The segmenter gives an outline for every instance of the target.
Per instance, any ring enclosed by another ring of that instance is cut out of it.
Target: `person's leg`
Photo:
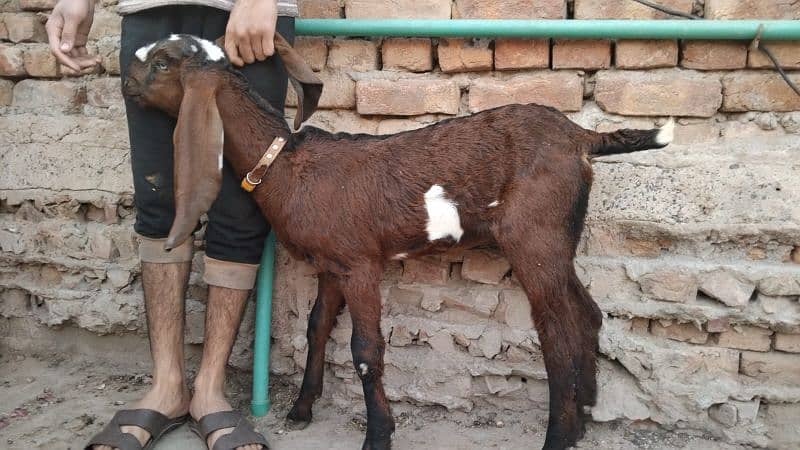
[[[190,408],[191,416],[197,420],[211,413],[233,410],[224,395],[225,370],[250,292],[254,284],[264,242],[269,231],[269,227],[251,196],[240,188],[240,180],[236,179],[229,165],[225,161],[220,194],[208,213],[209,221],[206,232],[206,264],[204,277],[209,287],[203,357],[194,385],[194,394]],[[279,58],[273,57],[265,61],[248,65],[241,70],[256,91],[275,107],[282,111],[288,82],[287,75]],[[223,34],[228,14],[209,12],[202,35],[205,39],[215,39]],[[278,28],[284,37],[293,41],[293,19],[279,17]],[[207,440],[211,449],[218,438],[231,432],[230,428],[212,433]],[[261,445],[247,445],[238,450],[257,450]]]
[[[149,409],[157,411],[170,418],[180,417],[188,413],[190,394],[185,380],[184,359],[184,296],[189,276],[193,244],[191,240],[170,253],[163,250],[163,239],[167,236],[174,214],[174,202],[172,188],[172,137],[175,121],[159,111],[143,109],[131,101],[125,101],[131,146],[131,156],[137,213],[136,231],[141,236],[140,253],[145,306],[153,368],[153,385],[141,400],[132,405],[130,409]],[[120,56],[123,78],[136,49],[173,33],[174,22],[167,11],[155,10],[127,16],[123,19]],[[142,445],[150,439],[150,434],[142,428],[131,426],[121,426],[120,431],[133,435]],[[110,450],[110,446],[95,446],[96,450]]]

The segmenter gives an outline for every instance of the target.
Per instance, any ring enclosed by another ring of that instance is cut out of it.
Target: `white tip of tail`
[[[655,142],[660,145],[667,145],[671,143],[674,138],[675,122],[674,118],[670,118],[666,124],[661,127],[655,138]]]

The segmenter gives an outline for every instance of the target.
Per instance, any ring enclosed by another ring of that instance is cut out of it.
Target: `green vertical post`
[[[260,417],[265,416],[270,407],[269,396],[269,372],[271,329],[272,297],[275,269],[275,258],[276,240],[275,233],[271,232],[266,241],[260,265],[257,281],[257,304],[256,308],[253,379],[251,410],[253,416]]]

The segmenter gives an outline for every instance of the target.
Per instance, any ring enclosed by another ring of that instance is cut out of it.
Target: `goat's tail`
[[[675,123],[672,117],[665,125],[660,128],[647,130],[624,129],[608,133],[598,133],[596,142],[589,151],[589,156],[599,156],[634,152],[644,150],[662,148],[671,143],[674,137],[674,133]]]

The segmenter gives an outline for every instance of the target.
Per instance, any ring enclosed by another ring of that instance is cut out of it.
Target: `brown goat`
[[[354,365],[363,384],[368,420],[364,449],[390,449],[394,423],[382,384],[384,344],[380,328],[381,304],[378,284],[387,260],[410,258],[459,247],[495,245],[505,254],[529,299],[546,366],[550,391],[550,414],[544,449],[562,449],[574,444],[583,435],[583,409],[596,403],[596,355],[602,314],[575,274],[573,260],[582,230],[592,179],[590,157],[663,147],[672,140],[673,122],[659,130],[626,130],[601,134],[583,129],[552,108],[535,105],[511,105],[437,123],[426,128],[385,136],[334,134],[309,126],[293,134],[282,116],[249,89],[242,76],[233,70],[219,47],[194,37],[178,35],[139,50],[124,85],[125,95],[179,117],[175,133],[176,218],[166,245],[172,248],[188,238],[220,189],[222,152],[242,179],[256,164],[276,137],[285,138],[286,146],[254,191],[255,198],[280,240],[293,257],[307,261],[319,272],[319,292],[308,322],[308,360],[300,394],[287,418],[303,424],[312,419],[312,403],[321,395],[325,345],[340,310],[347,304],[353,323],[351,346]],[[300,98],[295,127],[313,113],[323,86],[282,38],[276,43]]]

